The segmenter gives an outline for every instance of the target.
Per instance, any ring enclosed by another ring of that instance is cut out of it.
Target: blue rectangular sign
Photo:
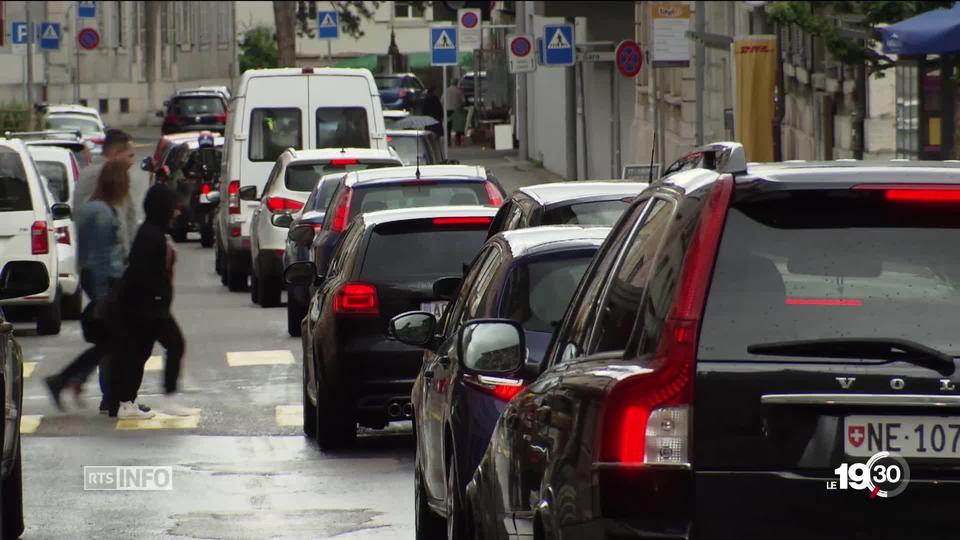
[[[28,38],[27,23],[24,21],[15,21],[11,23],[11,43],[14,45],[26,45],[28,42]]]
[[[575,61],[573,29],[572,25],[565,24],[561,25],[545,25],[543,42],[544,44],[544,65],[549,66],[573,66]]]
[[[78,1],[78,17],[83,18],[96,18],[97,14],[97,10],[96,1],[89,0],[85,1]]]
[[[318,11],[318,39],[339,39],[339,16],[337,11]]]
[[[457,65],[458,59],[457,26],[450,26],[448,27],[438,27],[430,28],[430,35],[431,65],[436,66]]]
[[[61,41],[61,27],[60,23],[52,22],[41,22],[40,27],[39,48],[42,50],[59,50]]]

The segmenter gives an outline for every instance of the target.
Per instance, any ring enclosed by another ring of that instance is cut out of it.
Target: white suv
[[[254,302],[264,307],[276,307],[280,305],[283,286],[283,259],[289,227],[295,215],[301,211],[311,192],[323,175],[378,168],[402,166],[402,161],[395,151],[363,148],[328,149],[298,150],[288,149],[281,154],[267,180],[258,206],[254,212],[251,223],[251,235],[252,279],[251,296]]]
[[[0,305],[24,310],[36,319],[38,333],[42,335],[58,334],[61,326],[61,289],[58,282],[59,264],[56,246],[57,241],[54,220],[70,218],[70,206],[63,203],[49,204],[40,174],[24,143],[17,139],[0,139],[0,281],[16,288],[18,281],[32,281],[31,275],[42,273],[48,277],[47,289],[40,293],[0,301]]]

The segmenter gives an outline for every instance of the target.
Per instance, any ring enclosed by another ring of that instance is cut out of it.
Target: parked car
[[[476,82],[476,72],[471,71],[464,74],[459,84],[459,85],[464,97],[465,104],[470,106],[474,105],[474,97]],[[485,102],[482,97],[483,87],[486,83],[487,73],[484,71],[480,73],[481,96],[480,103],[485,105]]]
[[[8,139],[16,138],[21,140],[29,147],[38,147],[63,148],[69,150],[74,156],[79,168],[83,168],[91,164],[91,154],[87,145],[83,142],[82,137],[76,130],[45,130],[34,132],[7,132],[3,135]]]
[[[16,288],[16,280],[27,280],[29,274],[44,274],[47,278],[47,289],[32,294],[6,298],[0,302],[8,316],[13,312],[35,320],[38,333],[42,335],[59,334],[62,318],[61,311],[62,291],[58,284],[59,266],[55,221],[70,218],[70,205],[62,203],[50,204],[40,175],[24,143],[17,139],[0,139],[0,190],[4,195],[0,200],[0,233],[5,239],[0,245],[0,281]]]
[[[383,112],[386,129],[395,131],[397,122],[411,115],[410,112],[405,110],[384,110]]]
[[[73,217],[54,220],[56,235],[56,249],[58,257],[58,282],[62,295],[61,311],[63,320],[79,320],[82,310],[83,294],[79,286],[79,274],[76,256],[76,244],[77,234]],[[41,176],[47,183],[49,197],[47,202],[51,206],[57,203],[70,204],[74,197],[79,170],[74,154],[69,150],[63,148],[48,146],[28,146],[28,150],[36,165]]]
[[[55,130],[74,130],[80,132],[82,140],[92,154],[97,155],[101,154],[105,138],[106,127],[98,111],[92,108],[78,105],[52,105],[46,107],[43,120],[46,129]]]
[[[340,149],[297,150],[289,149],[280,155],[264,186],[262,194],[258,195],[260,204],[253,213],[251,227],[251,296],[254,303],[266,307],[279,307],[284,286],[283,274],[284,270],[283,261],[287,237],[294,215],[301,211],[307,198],[322,176],[339,172],[358,171],[398,166],[403,164],[393,151],[364,148],[344,148]]]
[[[523,187],[513,193],[500,209],[490,229],[490,236],[503,231],[537,226],[571,224],[612,226],[635,197],[649,185],[645,183],[625,182],[557,182]]]
[[[434,133],[424,130],[391,130],[386,131],[388,144],[397,152],[405,166],[428,165],[446,164],[446,161],[441,144]]]
[[[158,116],[163,118],[161,133],[166,134],[196,131],[212,131],[224,134],[227,118],[227,100],[220,92],[210,91],[205,93],[195,92],[176,95],[164,103],[165,111],[158,112]]]
[[[217,248],[229,290],[238,291],[246,288],[251,267],[250,242],[252,213],[260,205],[256,195],[261,192],[277,159],[286,149],[343,148],[369,148],[387,151],[382,107],[372,74],[364,69],[312,68],[249,69],[241,75],[236,87],[236,95],[230,102],[227,130],[228,138],[220,185],[226,188],[216,226]]]
[[[333,250],[350,220],[358,214],[380,210],[447,205],[489,205],[495,208],[502,204],[504,193],[498,181],[482,167],[465,165],[436,165],[432,166],[393,168],[349,173],[340,181],[326,212],[327,218],[312,242],[312,259],[320,276],[325,273]]]
[[[441,319],[437,314],[417,311],[402,314],[391,320],[391,332],[403,343],[424,348],[423,360],[412,394],[417,454],[415,472],[417,538],[446,536],[443,520],[447,520],[454,538],[464,538],[463,492],[488,445],[493,428],[508,402],[539,374],[539,366],[556,324],[561,320],[569,302],[588,264],[609,231],[607,227],[554,226],[530,228],[496,235],[485,244],[461,282],[460,277],[448,277],[435,282],[433,291],[458,291]],[[483,358],[464,356],[457,346],[459,336],[471,334],[474,320],[497,320],[522,330],[527,353],[525,363],[514,370],[503,370],[495,376],[474,374],[475,367],[492,371]]]
[[[713,154],[709,166],[673,173],[640,195],[617,224],[591,265],[548,349],[545,372],[506,408],[466,495],[478,538],[503,538],[537,532],[545,537],[684,537],[697,530],[697,538],[899,538],[938,538],[952,525],[949,502],[958,494],[950,464],[955,451],[932,432],[945,433],[956,396],[955,358],[959,352],[950,315],[960,303],[957,252],[943,249],[955,237],[960,167],[949,163],[843,162],[747,165],[739,144],[697,150]],[[880,451],[896,452],[912,470],[910,480],[877,481],[876,491],[825,491],[824,479],[835,480],[843,463],[862,463]],[[524,359],[514,347],[524,336],[504,331],[498,336],[504,364],[516,366]],[[906,494],[877,503],[870,496],[904,486]]]
[[[400,73],[396,74],[379,74],[374,77],[384,109],[419,111],[426,95],[426,89],[417,76],[412,73]]]
[[[495,210],[489,207],[460,206],[422,208],[364,213],[351,220],[328,272],[318,279],[314,264],[300,262],[286,269],[286,281],[305,286],[317,284],[309,313],[302,323],[303,365],[303,422],[305,436],[316,437],[323,450],[348,446],[356,436],[357,424],[370,428],[381,428],[391,421],[409,419],[411,415],[410,392],[423,355],[420,350],[387,337],[387,322],[397,314],[414,309],[432,310],[434,302],[443,301],[431,287],[436,279],[460,272],[480,247]]]

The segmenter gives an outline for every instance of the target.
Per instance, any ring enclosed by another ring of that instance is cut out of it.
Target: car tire
[[[317,407],[310,403],[307,388],[307,373],[306,366],[304,363],[303,370],[303,432],[305,436],[311,439],[316,439],[317,433]],[[304,358],[305,363],[308,358]]]
[[[288,330],[289,335],[293,337],[300,337],[302,333],[301,323],[306,315],[307,310],[288,290],[287,316]]]
[[[63,297],[62,304],[62,318],[65,320],[80,320],[82,313],[83,299],[83,295],[82,291],[78,289],[73,295],[67,295]]]
[[[22,467],[19,439],[15,444],[17,445],[16,453],[13,462],[13,466],[8,475],[0,484],[0,523],[2,523],[2,536],[3,540],[20,538],[24,530],[22,484]]]
[[[62,322],[62,297],[61,292],[58,287],[55,296],[54,301],[50,304],[41,308],[37,318],[37,333],[40,335],[56,335],[60,333]]]
[[[316,413],[317,422],[316,439],[322,451],[329,451],[342,449],[351,447],[356,439],[357,427],[353,412],[350,409],[349,400],[332,399],[327,389],[322,384],[318,393]],[[334,403],[341,404],[340,406],[335,408]],[[345,409],[342,404],[348,404]]]
[[[447,511],[446,528],[446,537],[450,540],[465,540],[469,538],[464,509],[459,487],[460,485],[455,456],[450,456],[447,468],[446,497],[446,507]]]
[[[222,251],[218,245],[215,249],[215,272],[222,277],[224,273],[223,268],[223,260]]]
[[[256,275],[257,274],[251,273],[249,277],[250,285],[249,289],[250,291],[251,302],[256,305],[259,304],[260,296],[260,281]]]
[[[225,263],[226,284],[229,290],[233,292],[241,292],[247,289],[248,282],[248,274],[237,269],[235,264],[230,260],[230,256],[228,254],[225,259]]]
[[[415,465],[415,538],[418,540],[437,540],[446,539],[446,530],[444,520],[432,511],[427,503],[427,497],[422,477],[422,473],[419,465]]]
[[[283,285],[280,279],[274,277],[266,276],[259,280],[258,293],[258,302],[261,307],[266,308],[274,308],[281,306],[282,291]],[[262,270],[260,275],[263,275]]]
[[[214,243],[213,232],[205,228],[201,232],[200,245],[204,248],[209,248],[213,247]]]
[[[174,242],[179,243],[185,243],[187,240],[187,235],[188,233],[186,227],[181,226],[177,225],[172,231],[172,235]]]

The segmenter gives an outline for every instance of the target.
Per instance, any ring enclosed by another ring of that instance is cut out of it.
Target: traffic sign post
[[[532,72],[536,70],[537,63],[533,51],[533,36],[529,35],[516,35],[507,37],[509,56],[509,73],[521,73]]]
[[[573,66],[575,62],[573,25],[564,24],[562,25],[544,25],[544,65],[549,66]]]
[[[634,40],[624,40],[619,43],[615,49],[614,58],[617,70],[625,77],[632,78],[638,75],[641,70],[643,63],[643,54],[639,45]]]
[[[83,28],[77,35],[77,40],[80,47],[86,50],[92,50],[97,48],[100,42],[100,35],[94,28]]]
[[[96,18],[97,14],[97,10],[96,1],[78,1],[78,8],[77,16],[81,18]]]
[[[482,13],[480,9],[465,8],[457,10],[458,20],[458,48],[469,51],[480,48],[482,40],[481,33],[481,21]]]
[[[41,22],[40,27],[39,48],[42,50],[60,50],[61,32],[61,27],[60,23],[50,22]]]
[[[458,32],[456,27],[452,26],[430,28],[430,35],[431,65],[438,66],[457,65],[458,61]]]
[[[333,10],[334,11],[320,11],[317,13],[318,27],[318,39],[339,39],[339,15],[337,11]]]

